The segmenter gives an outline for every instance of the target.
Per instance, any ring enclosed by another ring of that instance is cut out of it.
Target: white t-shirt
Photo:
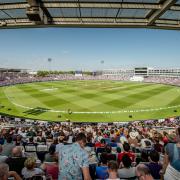
[[[128,179],[127,178],[135,177],[136,176],[135,169],[137,168],[133,167],[130,167],[132,168],[126,168],[118,169],[118,177],[122,179],[124,178]]]

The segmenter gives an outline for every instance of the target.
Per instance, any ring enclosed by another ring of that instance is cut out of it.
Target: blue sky
[[[0,30],[0,67],[19,68],[23,68],[37,70],[41,69],[62,70],[87,70],[110,69],[126,68],[138,66],[159,67],[180,67],[180,31],[140,29],[105,29],[73,28],[44,28],[42,29],[12,29]],[[52,59],[52,63],[48,63],[48,58]],[[104,64],[100,63],[104,60]]]

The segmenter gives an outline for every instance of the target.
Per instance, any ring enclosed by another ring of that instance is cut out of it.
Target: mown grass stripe
[[[107,104],[113,106],[124,109],[125,108],[126,108],[133,105],[138,102],[149,98],[153,96],[169,90],[170,88],[171,87],[167,87],[161,86],[163,87],[159,87],[152,90],[152,89],[141,92],[136,93],[125,97],[117,100],[113,100],[109,102],[107,102]]]

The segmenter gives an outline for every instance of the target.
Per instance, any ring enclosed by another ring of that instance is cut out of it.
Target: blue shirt
[[[178,171],[180,171],[180,148],[175,145],[177,144],[173,143],[168,143],[166,146],[165,151],[166,149],[166,152],[168,155],[171,166]]]
[[[109,176],[108,171],[108,167],[106,166],[99,166],[97,167],[96,168],[96,178],[99,179],[107,179]]]
[[[85,167],[89,167],[88,156],[88,155],[85,150],[82,149],[78,143],[76,143],[69,145],[65,145],[61,147],[61,151],[59,153],[59,175],[58,179],[61,180],[82,180],[82,173],[81,168]]]

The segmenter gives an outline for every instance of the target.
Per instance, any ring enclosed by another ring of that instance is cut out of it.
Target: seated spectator
[[[112,147],[110,145],[106,145],[105,149],[106,155],[106,157],[108,161],[113,160],[117,161],[116,160],[116,154],[113,154],[112,151]]]
[[[117,173],[118,167],[118,166],[116,161],[109,161],[108,165],[108,169],[109,177],[107,180],[120,180],[118,177]]]
[[[59,142],[57,141],[59,141],[58,138],[59,137],[54,137],[53,139],[53,143],[51,144],[56,145],[58,145]]]
[[[135,154],[134,153],[130,151],[130,147],[128,143],[125,143],[123,144],[124,152],[119,153],[118,156],[118,162],[120,163],[122,161],[122,157],[126,154],[129,156],[133,163],[135,159]]]
[[[106,142],[105,139],[101,139],[100,142],[98,140],[95,144],[95,146],[96,148],[101,147],[105,147],[106,146]]]
[[[130,178],[135,178],[133,179],[137,178],[135,177],[136,175],[135,171],[135,167],[133,167],[131,166],[132,162],[128,155],[126,154],[122,157],[122,161],[120,165],[120,169],[118,169],[118,177],[122,180],[123,178],[125,179]]]
[[[52,144],[49,148],[49,152],[45,155],[45,157],[44,161],[47,162],[55,162],[55,158],[56,154],[55,152],[56,150],[56,146]]]
[[[164,143],[165,146],[168,142],[168,133],[165,131],[163,131],[163,139],[162,139]]]
[[[0,180],[8,180],[9,177],[11,177],[15,180],[22,180],[20,176],[14,171],[9,171],[9,166],[5,163],[0,163]]]
[[[139,180],[154,180],[154,179],[151,174],[149,169],[146,165],[142,164],[139,164],[136,168],[136,175],[138,179]]]
[[[23,178],[30,178],[36,175],[42,175],[45,173],[39,168],[35,168],[36,164],[36,162],[35,158],[31,157],[27,159],[24,164],[25,166],[22,170],[21,175],[22,173]]]
[[[137,136],[140,134],[137,132],[133,131],[129,133],[129,135],[128,142],[130,146],[133,146],[138,147],[139,143],[138,145],[138,141]]]
[[[153,144],[154,150],[155,150],[160,153],[162,152],[163,148],[162,144],[159,143],[160,139],[159,141],[159,137],[157,133],[154,137],[154,146]]]
[[[5,140],[2,134],[0,134],[0,145],[3,145],[5,141]]]
[[[92,138],[90,134],[88,137],[87,135],[87,141],[86,146],[93,147],[94,147],[94,144],[92,142]]]
[[[59,167],[58,166],[58,159],[57,156],[54,160],[55,162],[48,163],[44,162],[41,167],[44,171],[47,177],[50,177],[48,176],[52,177],[52,180],[57,180],[58,178]]]
[[[6,142],[3,146],[3,148],[2,155],[9,156],[11,155],[12,150],[15,146],[12,140],[12,136],[10,135],[9,134],[6,138]]]
[[[111,147],[117,147],[117,144],[114,137],[113,138],[112,136],[111,141],[109,144]]]
[[[4,155],[2,155],[3,147],[0,143],[0,163],[6,162],[5,161],[8,157]]]
[[[152,148],[152,141],[151,140],[147,138],[143,138],[143,140],[142,138],[140,142],[141,148],[143,148],[148,149],[149,147],[149,149]]]
[[[127,142],[128,142],[127,137],[122,133],[120,136],[120,140],[121,144],[123,144]]]
[[[96,169],[96,178],[99,179],[107,179],[109,175],[108,174],[108,169],[107,162],[106,153],[102,153],[100,157],[100,164],[101,162],[100,166],[97,166]]]
[[[162,165],[158,163],[159,161],[159,154],[158,152],[154,150],[155,151],[151,151],[149,155],[149,159],[150,163],[145,165],[149,166],[148,167],[154,179],[160,179],[160,170],[162,169]]]
[[[33,136],[29,138],[29,142],[25,143],[25,145],[30,146],[37,146],[37,143],[34,142],[34,137]]]
[[[22,136],[18,135],[17,135],[15,140],[15,144],[16,146],[20,146],[23,145],[22,138]]]
[[[24,163],[27,158],[25,157],[23,157],[22,151],[21,147],[16,146],[16,148],[15,146],[12,150],[12,156],[6,159],[6,161],[5,161],[9,166],[10,171],[15,171],[19,174],[21,174],[21,172],[24,166]]]
[[[121,148],[119,147],[116,148],[117,153],[121,153]]]
[[[142,162],[149,162],[149,152],[144,150],[142,150],[140,160]]]

